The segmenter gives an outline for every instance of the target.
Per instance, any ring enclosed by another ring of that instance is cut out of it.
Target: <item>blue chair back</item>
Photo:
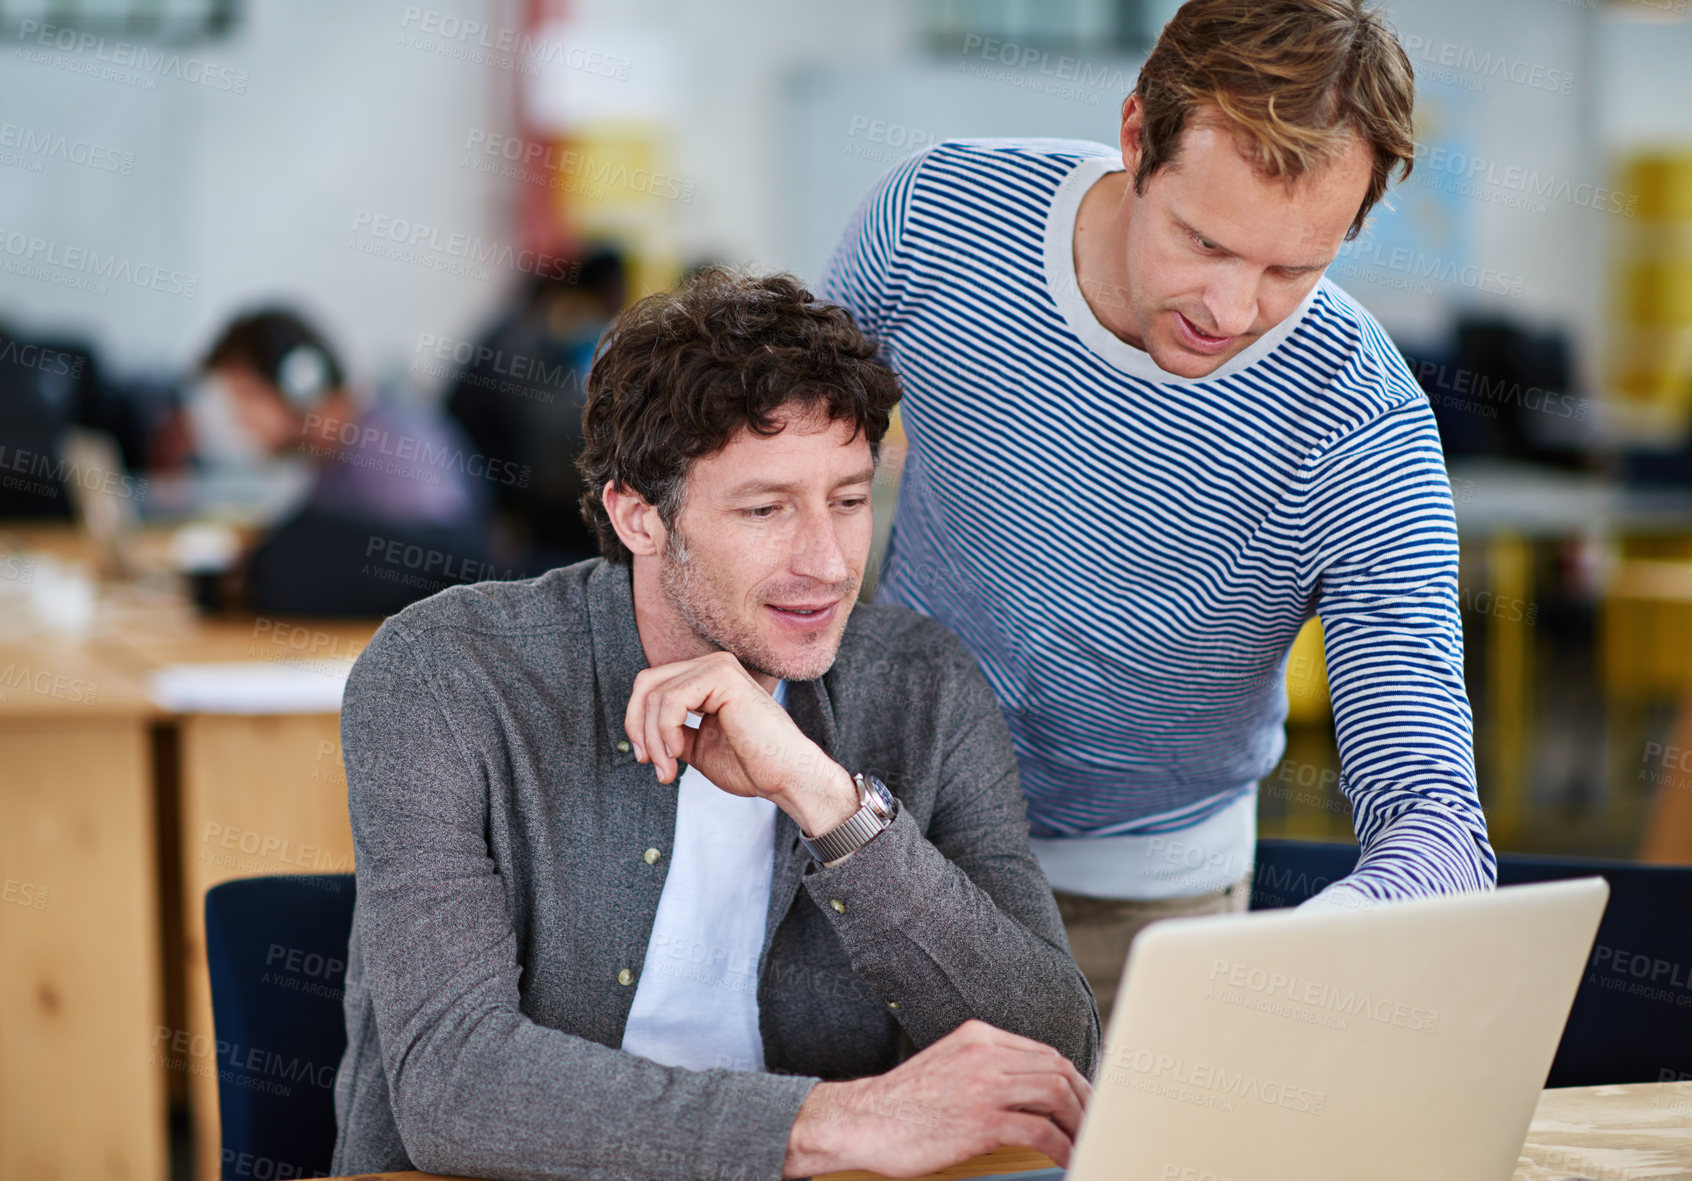
[[[221,1178],[328,1176],[336,1133],[333,1083],[346,1044],[342,994],[355,896],[354,876],[349,874],[270,876],[229,881],[208,890],[205,903],[206,941],[216,1038],[222,1144]]]
[[[1612,892],[1546,1084],[1552,1088],[1692,1078],[1692,867],[1668,867],[1538,855],[1506,854],[1499,856],[1499,885],[1504,886],[1598,875],[1607,879]],[[1274,839],[1259,840],[1252,901],[1253,910],[1295,906],[1354,869],[1359,851],[1355,845]]]
[[[1257,842],[1250,909],[1255,910],[1294,907],[1314,896],[1327,886],[1352,872],[1359,858],[1359,848],[1354,844],[1263,838]]]

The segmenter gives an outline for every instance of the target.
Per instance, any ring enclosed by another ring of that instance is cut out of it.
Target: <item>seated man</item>
[[[349,1043],[337,1078],[336,1174],[412,1168],[492,1177],[775,1178],[849,1167],[921,1174],[1004,1144],[1032,1146],[1064,1162],[1079,1124],[1100,1039],[1097,1013],[1029,844],[1014,755],[996,699],[967,649],[940,625],[902,607],[854,606],[869,555],[874,465],[898,386],[848,317],[783,275],[755,280],[709,269],[679,292],[646,298],[612,324],[590,378],[584,418],[584,507],[605,554],[530,580],[452,588],[391,618],[362,655],[346,687],[342,722],[359,888],[345,999]]]

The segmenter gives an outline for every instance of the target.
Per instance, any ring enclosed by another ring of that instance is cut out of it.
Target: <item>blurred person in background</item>
[[[1289,649],[1311,615],[1321,617],[1345,793],[1363,850],[1356,872],[1311,900],[1319,906],[1362,906],[1399,897],[1491,888],[1497,867],[1478,800],[1458,598],[1458,545],[1452,498],[1432,409],[1381,326],[1323,273],[1413,155],[1413,69],[1390,26],[1355,0],[1189,0],[1166,25],[1123,107],[1117,145],[1049,139],[947,141],[896,165],[860,207],[832,258],[818,293],[847,306],[901,375],[909,448],[880,598],[935,616],[972,646],[999,695],[1017,748],[1036,852],[1056,893],[1076,956],[1107,1013],[1133,935],[1157,918],[1246,910],[1252,888],[1258,784],[1284,752]]]
[[[296,313],[274,307],[243,315],[225,327],[202,364],[238,429],[264,455],[274,457],[300,451],[315,462],[310,502],[324,507],[393,520],[452,527],[480,520],[489,494],[474,484],[469,464],[454,457],[466,451],[464,440],[444,421],[399,403],[375,401],[361,405],[346,381],[343,366],[323,336]]]
[[[202,368],[210,380],[209,394],[190,404],[197,451],[226,458],[246,453],[265,460],[301,453],[313,464],[311,484],[304,505],[274,528],[255,551],[247,573],[252,607],[298,614],[385,615],[450,584],[494,578],[486,538],[493,485],[522,482],[528,473],[516,462],[474,451],[450,422],[390,399],[360,402],[347,382],[344,367],[323,335],[291,310],[268,308],[240,316],[227,326],[207,352]]]
[[[528,483],[496,483],[493,488],[498,504],[501,548],[516,563],[536,572],[597,556],[600,547],[580,512],[582,488],[575,461],[581,450],[586,376],[601,335],[627,300],[626,267],[621,253],[608,249],[592,252],[559,275],[538,275],[521,293],[515,305],[476,343],[435,339],[419,344],[422,364],[460,363],[450,380],[446,409],[481,453],[505,456],[533,470]]]

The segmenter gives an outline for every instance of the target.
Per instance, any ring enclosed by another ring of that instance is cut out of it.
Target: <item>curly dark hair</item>
[[[584,445],[576,463],[585,483],[581,509],[607,560],[628,565],[633,557],[615,532],[600,495],[608,482],[633,492],[657,509],[666,529],[673,530],[685,498],[686,481],[693,461],[724,448],[742,427],[765,437],[780,433],[776,413],[791,403],[826,409],[830,421],[848,420],[867,436],[874,459],[900,394],[897,379],[844,308],[818,301],[795,276],[783,273],[755,276],[720,267],[704,267],[675,291],[647,296],[620,313],[602,338],[587,380],[583,424]]]

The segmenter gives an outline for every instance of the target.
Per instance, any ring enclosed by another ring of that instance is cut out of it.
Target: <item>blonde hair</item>
[[[1263,175],[1293,181],[1322,167],[1344,150],[1353,135],[1360,135],[1373,153],[1370,186],[1346,237],[1355,238],[1371,209],[1383,196],[1396,168],[1407,178],[1415,161],[1413,132],[1414,74],[1409,60],[1383,16],[1356,0],[1188,0],[1167,23],[1139,75],[1135,90],[1144,107],[1140,162],[1133,181],[1138,194],[1157,169],[1176,164],[1180,135],[1200,106],[1215,105],[1236,135],[1242,150]]]

